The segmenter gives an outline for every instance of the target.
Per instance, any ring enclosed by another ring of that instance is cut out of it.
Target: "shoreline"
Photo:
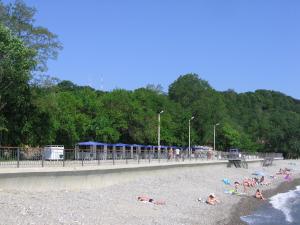
[[[225,224],[228,225],[247,225],[247,223],[243,222],[240,218],[244,216],[250,215],[255,212],[258,208],[264,206],[262,205],[270,204],[268,200],[266,201],[262,201],[258,200],[251,196],[246,196],[248,197],[243,197],[236,205],[232,207],[229,219],[229,222]],[[268,199],[280,193],[285,193],[296,188],[296,186],[300,186],[300,178],[298,175],[297,177],[292,180],[294,181],[288,182],[280,182],[277,187],[263,191],[264,196]]]

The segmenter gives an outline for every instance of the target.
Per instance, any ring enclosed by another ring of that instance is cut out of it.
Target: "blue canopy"
[[[142,147],[149,148],[153,148],[153,146],[151,145],[146,145]]]
[[[177,149],[175,148],[181,149],[181,147],[175,146],[169,146],[172,148]]]
[[[113,146],[118,147],[129,147],[132,145],[121,143],[116,143],[118,144],[113,144]]]
[[[82,146],[97,146],[108,145],[106,143],[102,143],[98,142],[89,141],[87,142],[81,142],[77,143],[77,145]]]
[[[135,144],[131,145],[134,147],[143,147],[143,145]]]

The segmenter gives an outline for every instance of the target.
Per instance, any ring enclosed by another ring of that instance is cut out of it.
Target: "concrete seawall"
[[[69,190],[94,189],[122,183],[143,177],[168,173],[175,173],[179,170],[188,170],[192,168],[198,167],[209,166],[226,168],[228,161],[202,161],[200,162],[168,163],[155,165],[128,165],[109,167],[95,167],[73,168],[52,168],[26,169],[22,168],[8,169],[0,169],[0,189],[7,190],[38,191],[61,190]],[[252,160],[247,162],[252,166],[261,164],[262,160]]]

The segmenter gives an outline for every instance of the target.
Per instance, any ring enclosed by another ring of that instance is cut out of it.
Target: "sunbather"
[[[267,185],[265,186],[271,185],[271,182],[266,180],[264,176],[263,175],[259,181],[259,184],[262,185]]]
[[[275,174],[280,175],[285,175],[289,174],[289,173],[291,170],[287,168],[283,169],[280,168],[279,172]]]
[[[259,181],[259,184],[263,184],[265,180],[265,177],[263,175]]]
[[[258,189],[257,189],[255,194],[255,198],[262,200],[266,200],[263,196],[260,190]]]
[[[254,187],[256,183],[255,180],[249,179],[247,178],[243,180],[244,193],[245,192],[246,192],[248,187],[251,188],[249,187]]]
[[[148,202],[158,205],[164,205],[166,204],[165,201],[155,200],[146,196],[139,196],[138,199],[138,201],[144,202]]]
[[[291,174],[289,173],[287,173],[284,178],[286,181],[291,182],[292,180]]]
[[[214,205],[218,203],[220,203],[220,202],[216,197],[214,193],[211,193],[208,197],[206,203],[210,205]]]
[[[282,169],[280,167],[279,172],[275,173],[278,175],[282,175],[284,173]]]
[[[234,184],[234,186],[235,190],[234,188],[235,193],[238,193],[238,188],[241,184],[239,182],[235,181]]]

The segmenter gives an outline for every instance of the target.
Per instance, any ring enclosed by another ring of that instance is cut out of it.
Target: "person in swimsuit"
[[[208,197],[207,201],[205,202],[210,205],[214,205],[218,203],[220,203],[220,202],[216,197],[214,193],[211,193]]]
[[[262,184],[260,185],[264,184],[265,180],[265,178],[266,177],[262,176],[259,182],[259,184]]]
[[[154,203],[152,204],[160,205],[164,205],[167,204],[163,201],[159,201],[161,200],[157,201],[152,198],[150,198],[146,196],[139,196],[138,199],[138,201],[145,202]]]
[[[255,194],[255,198],[262,200],[266,200],[263,196],[260,190],[258,189],[257,189]]]
[[[235,181],[234,184],[234,189],[235,193],[238,193],[238,188],[241,184],[237,181]]]

